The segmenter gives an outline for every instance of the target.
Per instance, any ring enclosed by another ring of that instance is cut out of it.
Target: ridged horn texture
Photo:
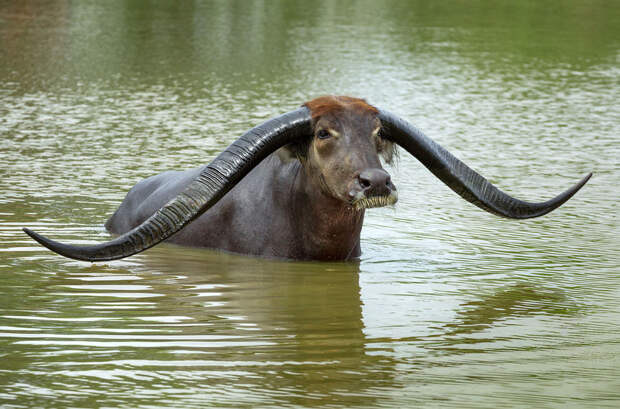
[[[436,176],[454,191],[466,200],[491,213],[508,218],[523,219],[541,216],[557,208],[569,199],[588,181],[592,174],[588,174],[580,181],[572,187],[554,198],[540,203],[530,203],[512,197],[497,188],[442,147],[413,126],[399,117],[389,112],[380,110],[379,117],[382,123],[384,137],[397,143],[415,157]]]
[[[41,244],[51,250],[66,257],[92,262],[118,259],[134,255],[151,247],[170,237],[202,214],[215,204],[261,161],[274,151],[292,141],[311,134],[311,118],[309,110],[303,107],[269,120],[245,133],[212,161],[185,190],[136,228],[109,242],[91,246],[76,246],[64,244],[48,239],[24,227],[25,232]]]

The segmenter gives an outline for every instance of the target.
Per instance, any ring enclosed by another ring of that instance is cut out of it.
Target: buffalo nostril
[[[358,180],[359,185],[367,196],[382,195],[388,195],[392,189],[392,185],[390,175],[385,170],[377,168],[372,169],[367,169],[360,173]]]
[[[359,180],[359,182],[361,186],[361,187],[365,189],[370,187],[372,184],[370,180],[362,177],[360,175]]]

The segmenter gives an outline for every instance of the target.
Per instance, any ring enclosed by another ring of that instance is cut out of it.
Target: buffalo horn
[[[488,212],[508,218],[523,219],[541,216],[557,208],[569,199],[588,181],[592,174],[587,175],[575,185],[557,196],[545,202],[535,203],[526,202],[512,197],[497,188],[442,147],[413,126],[399,117],[386,111],[380,110],[379,117],[381,121],[383,136],[388,139],[398,144],[418,159],[421,163],[450,188],[466,200]]]
[[[137,227],[113,240],[105,243],[89,246],[77,246],[60,243],[46,238],[24,227],[25,232],[41,244],[51,250],[66,257],[93,262],[119,259],[136,254],[153,246],[175,234],[214,205],[246,175],[267,156],[279,148],[297,139],[310,134],[311,117],[308,108],[303,107],[267,121],[245,133],[212,161],[186,189]]]

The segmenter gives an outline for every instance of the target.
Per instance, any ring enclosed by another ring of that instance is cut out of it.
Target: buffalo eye
[[[316,134],[319,139],[326,139],[330,137],[331,135],[329,131],[325,129],[322,129],[318,131],[317,134]]]

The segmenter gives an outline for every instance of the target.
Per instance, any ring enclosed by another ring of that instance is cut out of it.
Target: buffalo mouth
[[[364,209],[382,207],[386,206],[393,205],[398,201],[398,195],[394,192],[389,193],[391,194],[385,195],[379,195],[367,197],[362,197],[352,202],[352,206],[359,211]]]

